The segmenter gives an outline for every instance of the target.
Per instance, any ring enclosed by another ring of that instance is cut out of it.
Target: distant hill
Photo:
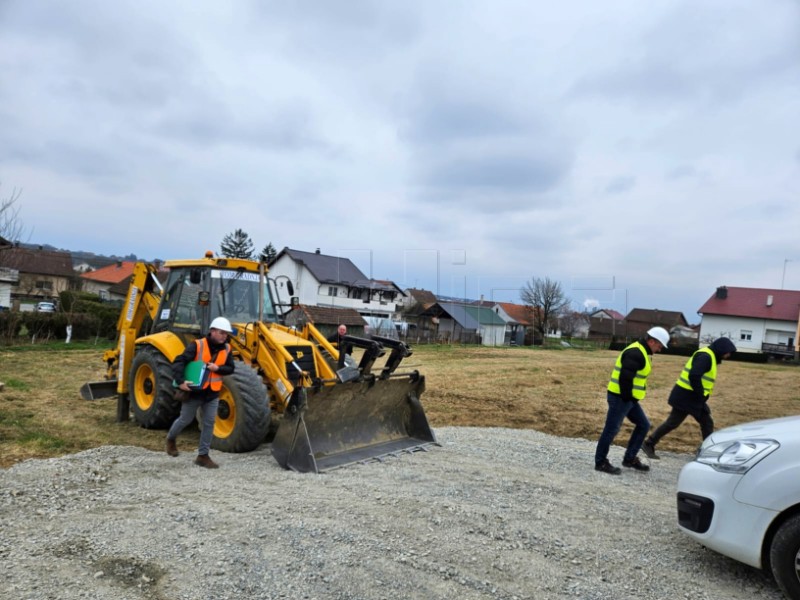
[[[121,261],[129,261],[146,260],[140,259],[134,254],[130,254],[125,256],[111,255],[102,255],[91,252],[83,251],[76,251],[60,248],[46,244],[40,244],[20,243],[20,247],[22,247],[33,250],[40,250],[66,252],[70,254],[72,258],[73,265],[84,263],[88,264],[95,268],[100,268]]]

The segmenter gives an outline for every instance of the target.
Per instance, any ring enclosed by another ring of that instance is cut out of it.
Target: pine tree
[[[263,249],[260,254],[260,261],[266,263],[272,262],[277,255],[277,251],[270,241]]]
[[[248,234],[241,229],[237,229],[235,232],[225,235],[221,244],[220,248],[222,256],[229,258],[249,259],[253,260],[254,245]]]

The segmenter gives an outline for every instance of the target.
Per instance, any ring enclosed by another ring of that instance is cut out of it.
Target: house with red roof
[[[770,354],[777,357],[790,358],[797,355],[800,350],[797,343],[800,336],[800,291],[720,286],[698,311],[702,316],[699,341],[702,347],[721,336],[727,336],[736,344],[738,352]]]
[[[118,261],[109,265],[80,275],[83,285],[83,290],[87,292],[97,294],[101,299],[106,300],[112,299],[110,290],[115,286],[127,280],[132,276],[136,262],[130,261]]]

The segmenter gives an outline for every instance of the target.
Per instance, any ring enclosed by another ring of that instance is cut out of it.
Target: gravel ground
[[[442,447],[315,475],[283,471],[272,458],[267,444],[254,453],[234,455],[212,453],[222,468],[208,471],[192,465],[192,449],[176,458],[135,447],[108,446],[56,459],[26,461],[0,471],[0,565],[0,598],[7,599],[262,599],[564,599],[782,599],[770,577],[705,549],[677,531],[674,489],[680,469],[691,457],[665,454],[648,475],[627,470],[618,478],[593,471],[594,442],[554,437],[530,430],[443,428],[435,431]],[[612,447],[611,462],[621,462],[622,448]]]

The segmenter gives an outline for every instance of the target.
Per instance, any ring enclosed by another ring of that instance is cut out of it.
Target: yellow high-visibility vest
[[[713,390],[717,373],[717,363],[716,356],[709,346],[696,351],[687,362],[677,381],[677,385],[685,389],[689,390],[693,389],[690,383],[689,376],[694,358],[697,354],[702,352],[711,356],[711,369],[702,376],[702,384],[706,395],[710,396]]]
[[[640,401],[644,399],[646,394],[646,380],[651,371],[652,367],[650,357],[643,345],[640,342],[636,341],[625,348],[618,356],[607,389],[613,393],[620,394],[619,376],[622,366],[622,357],[625,352],[632,348],[636,348],[640,350],[645,358],[645,366],[636,373],[633,380],[633,384],[632,395],[635,400]]]

